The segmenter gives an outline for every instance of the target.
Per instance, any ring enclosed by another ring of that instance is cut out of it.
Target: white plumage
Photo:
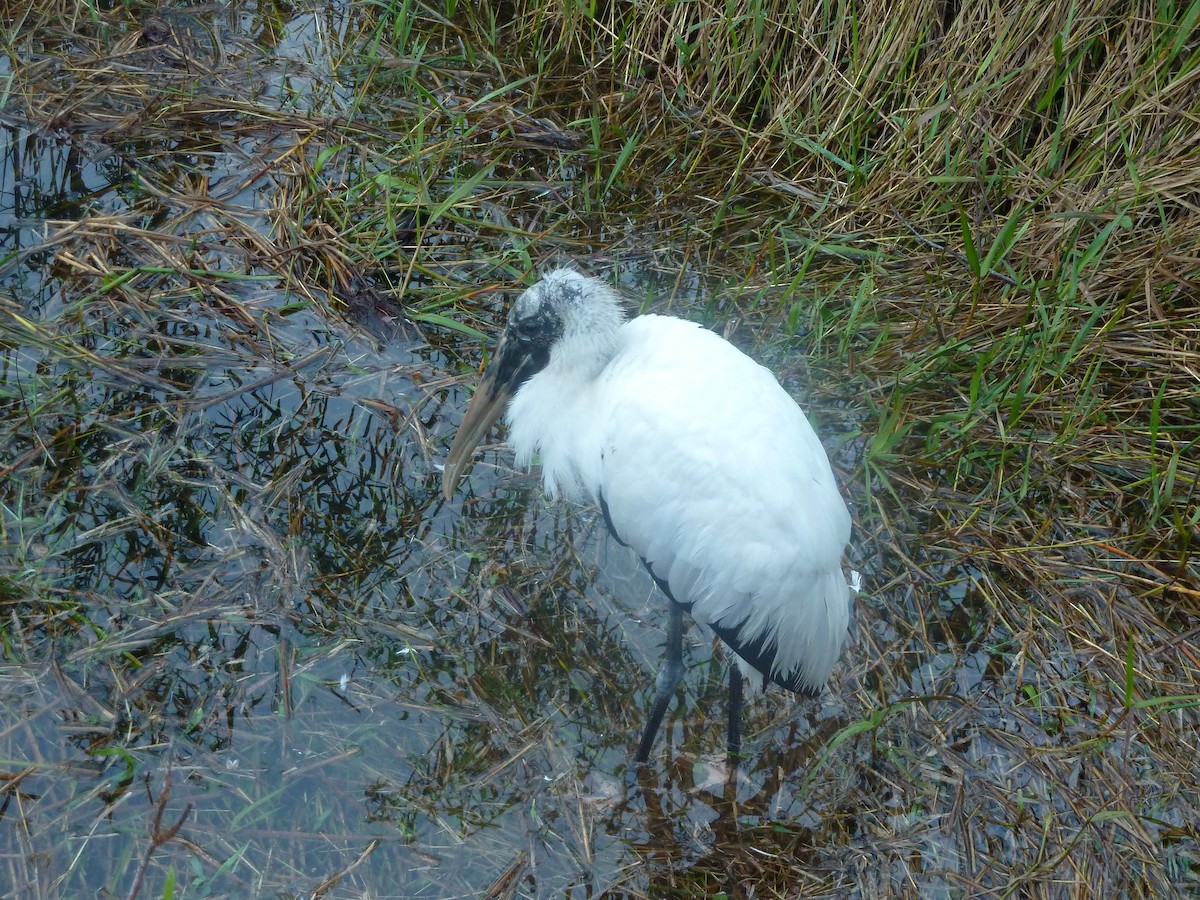
[[[755,690],[770,680],[796,691],[815,693],[826,679],[839,654],[848,623],[849,591],[839,563],[850,533],[850,519],[821,444],[802,411],[769,372],[721,338],[695,324],[667,316],[645,315],[626,322],[614,293],[603,283],[566,268],[551,272],[517,299],[491,365],[468,411],[447,461],[444,487],[448,498],[469,462],[471,451],[503,412],[519,466],[540,457],[546,492],[599,502],[615,538],[634,549],[672,600],[673,622],[682,607],[719,634],[735,653],[737,668]],[[682,670],[671,632],[658,697],[637,757],[644,761]],[[730,750],[739,747],[740,677],[731,669]]]

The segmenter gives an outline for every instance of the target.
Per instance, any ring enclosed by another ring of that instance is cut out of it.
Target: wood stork
[[[596,501],[615,540],[634,549],[671,603],[664,662],[656,682],[657,694],[635,756],[639,764],[647,761],[661,721],[682,676],[682,612],[714,631],[732,650],[736,664],[730,666],[727,744],[731,760],[739,755],[743,678],[753,694],[770,681],[799,694],[814,695],[825,682],[839,654],[848,625],[850,592],[840,564],[850,533],[850,519],[823,447],[803,412],[769,372],[719,336],[680,318],[649,314],[626,320],[614,292],[605,283],[565,267],[547,274],[515,301],[495,352],[462,421],[444,466],[443,491],[448,501],[470,462],[472,451],[503,413],[519,467],[539,454],[546,493]]]

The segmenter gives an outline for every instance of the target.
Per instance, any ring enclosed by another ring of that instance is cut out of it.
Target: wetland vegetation
[[[1168,0],[991,3],[764,0],[747,3],[251,1],[197,5],[39,0],[7,6],[0,42],[0,896],[571,897],[1177,897],[1200,891],[1200,495],[1200,1]],[[452,505],[440,501],[438,468],[509,294],[563,257],[620,285],[636,306],[703,320],[775,370],[822,433],[856,519],[851,564],[865,575],[846,651],[820,701],[801,703],[774,691],[748,711],[744,778],[728,789],[712,778],[723,744],[723,658],[693,630],[683,696],[639,785],[625,782],[658,656],[664,603],[590,512],[552,505],[493,443]]]

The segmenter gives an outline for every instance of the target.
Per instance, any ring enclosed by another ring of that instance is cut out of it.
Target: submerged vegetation
[[[1200,890],[1200,490],[1200,2],[624,2],[221,4],[188,8],[34,0],[0,26],[0,759],[0,885],[2,896],[580,896],[1183,896]],[[477,464],[475,497],[443,509],[436,470],[506,291],[562,256],[621,283],[633,299],[717,326],[777,371],[819,426],[856,515],[853,564],[866,576],[844,658],[819,704],[772,695],[749,713],[745,780],[721,790],[706,761],[721,745],[721,657],[692,633],[686,690],[652,769],[628,792],[621,781],[650,695],[660,604],[588,519],[547,504],[501,451]]]

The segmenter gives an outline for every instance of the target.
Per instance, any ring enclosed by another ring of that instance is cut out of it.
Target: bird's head
[[[584,377],[595,377],[612,355],[624,316],[615,293],[605,283],[568,268],[554,269],[520,295],[514,303],[490,363],[465,414],[446,460],[443,476],[443,495],[449,499],[470,462],[472,452],[505,410],[511,397],[531,378],[546,369],[577,372]]]

